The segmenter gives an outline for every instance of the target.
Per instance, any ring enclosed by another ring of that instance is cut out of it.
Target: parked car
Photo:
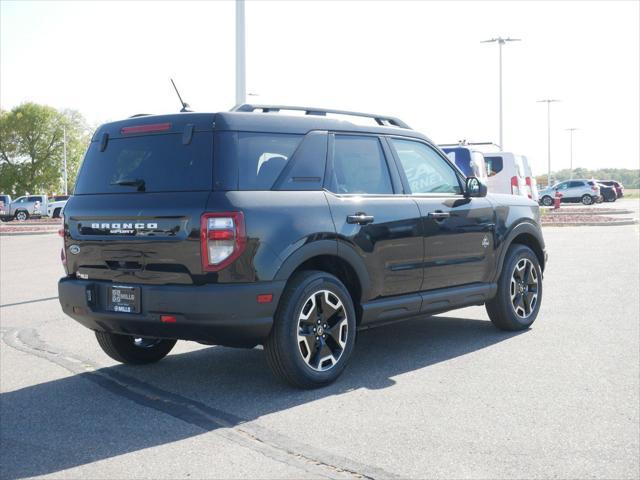
[[[541,205],[549,206],[553,205],[553,199],[557,191],[562,194],[561,203],[576,203],[581,202],[585,205],[590,205],[596,203],[599,199],[600,195],[600,187],[593,181],[582,179],[575,179],[558,183],[549,188],[545,188],[539,192]]]
[[[526,198],[503,194],[486,197],[487,189],[476,177],[466,178],[430,140],[394,117],[301,107],[243,105],[227,113],[191,113],[138,117],[101,125],[92,138],[77,179],[75,190],[64,210],[63,261],[66,274],[59,282],[59,300],[64,313],[96,332],[97,342],[107,355],[122,363],[145,364],[159,361],[169,353],[178,339],[238,347],[264,346],[267,361],[277,376],[298,387],[311,388],[329,384],[343,372],[352,353],[358,329],[409,317],[442,312],[461,307],[485,304],[490,319],[500,330],[527,330],[537,317],[543,294],[542,276],[546,258],[538,204]],[[364,126],[328,117],[334,113],[374,119],[378,125]],[[283,115],[284,110],[304,111],[307,115]]]
[[[470,147],[461,145],[462,146],[441,146],[441,148],[454,163],[462,172],[467,177],[475,177],[479,179],[485,184],[487,184],[487,173],[483,153]]]
[[[591,184],[596,183],[600,189],[600,194],[601,201],[608,202],[614,202],[618,199],[617,195],[616,188],[613,186],[606,185],[594,180],[589,183]]]
[[[493,193],[502,193],[523,196],[531,198],[527,185],[525,172],[522,157],[509,152],[493,152],[484,154],[484,156],[488,178],[487,182],[488,190]]]
[[[17,220],[23,221],[32,216],[41,216],[46,214],[48,202],[46,195],[25,195],[27,196],[22,196],[11,202],[8,217],[11,219],[15,218]]]
[[[598,183],[611,187],[614,187],[616,191],[617,198],[622,198],[624,195],[624,187],[622,183],[617,181],[609,180],[598,180]]]
[[[10,218],[9,216],[11,200],[11,196],[3,194],[0,197],[0,220],[5,221],[9,220]]]
[[[52,218],[60,218],[63,210],[67,202],[68,196],[56,196],[49,199],[47,211],[47,215]]]

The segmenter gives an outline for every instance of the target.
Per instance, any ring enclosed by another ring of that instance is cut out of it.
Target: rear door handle
[[[355,213],[357,214],[347,216],[347,223],[351,224],[355,224],[366,225],[372,223],[374,220],[374,216],[368,215],[362,212]]]
[[[450,217],[450,213],[448,212],[434,211],[436,212],[432,212],[428,213],[428,217],[433,218],[437,220],[445,219]]]

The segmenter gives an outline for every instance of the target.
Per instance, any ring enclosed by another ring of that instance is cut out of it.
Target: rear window
[[[493,176],[502,171],[503,167],[503,161],[502,157],[492,156],[485,156],[485,162],[487,173],[489,177]]]
[[[244,190],[269,190],[273,185],[303,138],[302,135],[239,132],[238,137],[239,189]]]
[[[127,193],[137,191],[141,182],[144,182],[144,192],[197,191],[212,190],[213,132],[195,132],[189,144],[183,144],[183,134],[151,135],[110,139],[105,150],[100,152],[100,142],[92,142],[85,157],[76,185],[75,194]],[[122,185],[128,182],[132,184]]]

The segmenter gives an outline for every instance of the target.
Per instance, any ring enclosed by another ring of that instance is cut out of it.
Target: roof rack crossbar
[[[371,118],[375,120],[378,125],[385,126],[392,126],[409,129],[411,128],[403,121],[395,117],[367,113],[330,109],[299,106],[271,105],[253,104],[242,104],[234,107],[231,111],[240,112],[252,112],[259,110],[265,113],[278,112],[281,110],[300,111],[304,111],[306,115],[326,116],[328,114],[335,114]]]

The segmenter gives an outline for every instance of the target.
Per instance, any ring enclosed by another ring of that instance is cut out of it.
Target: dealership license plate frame
[[[119,313],[140,313],[141,297],[140,287],[123,285],[114,285],[109,287],[108,292],[108,310]]]

